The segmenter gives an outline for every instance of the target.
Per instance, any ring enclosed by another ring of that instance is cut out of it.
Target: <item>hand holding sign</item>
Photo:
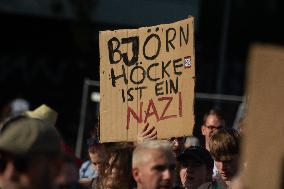
[[[138,133],[137,138],[137,142],[143,142],[145,140],[152,140],[157,139],[157,131],[155,127],[154,126],[150,126],[149,128],[149,123],[146,124],[146,125],[140,133]]]

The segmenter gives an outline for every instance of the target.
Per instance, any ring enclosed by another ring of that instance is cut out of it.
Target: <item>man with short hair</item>
[[[213,133],[209,141],[209,144],[210,152],[214,160],[214,162],[218,171],[218,176],[219,180],[223,184],[225,188],[230,186],[232,180],[236,175],[238,171],[239,162],[240,144],[240,137],[239,133],[235,130],[230,128],[223,128]]]
[[[172,152],[171,145],[168,141],[160,140],[147,140],[138,144],[135,149],[133,153],[132,164],[132,173],[133,177],[137,184],[137,189],[171,189],[173,185],[174,179],[175,163],[175,159]]]
[[[191,147],[187,148],[184,152],[179,155],[177,159],[180,164],[180,178],[183,186],[187,189],[196,189],[203,184],[210,182],[212,182],[212,174],[214,163],[209,152],[204,148],[199,146],[189,146]]]
[[[203,119],[203,123],[201,127],[201,132],[205,139],[205,148],[209,151],[210,151],[209,146],[209,140],[214,131],[222,128],[225,126],[225,122],[220,112],[221,111],[219,111],[215,109],[211,109],[204,115]]]
[[[10,120],[3,125],[0,134],[0,185],[1,189],[52,189],[56,188],[55,180],[60,170],[62,161],[60,141],[61,139],[54,126],[55,124],[57,114],[47,106],[43,106],[32,112],[28,112],[23,115]]]

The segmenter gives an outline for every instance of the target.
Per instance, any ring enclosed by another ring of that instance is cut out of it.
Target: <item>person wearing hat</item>
[[[180,178],[183,186],[187,189],[196,189],[203,184],[212,181],[212,173],[214,164],[213,160],[210,155],[210,154],[205,148],[198,146],[192,146],[188,148],[177,157],[177,161],[180,163]]]
[[[56,120],[57,114],[49,108],[44,106],[31,112],[27,112],[21,115],[11,119],[6,122],[1,129],[0,136],[0,189],[52,189],[56,188],[55,179],[60,170],[61,164],[61,156],[60,137],[54,126]]]

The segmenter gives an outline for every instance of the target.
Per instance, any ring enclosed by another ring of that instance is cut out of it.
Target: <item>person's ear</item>
[[[16,169],[13,162],[11,161],[7,161],[5,167],[1,172],[1,179],[9,180],[19,180],[20,176],[20,174],[17,170],[16,172]],[[1,183],[1,180],[0,181]]]
[[[202,135],[205,135],[206,133],[205,134],[206,130],[205,132],[206,127],[203,125],[201,127],[201,131]]]
[[[133,168],[132,171],[132,175],[134,179],[137,183],[139,183],[141,179],[140,180],[140,175],[139,168],[135,167],[137,168]]]

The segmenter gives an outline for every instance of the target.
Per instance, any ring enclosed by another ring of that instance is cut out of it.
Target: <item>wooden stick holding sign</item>
[[[104,31],[100,33],[100,87],[101,98],[100,111],[100,142],[129,141],[136,141],[137,133],[141,132],[147,124],[155,126],[158,138],[166,138],[182,136],[191,134],[194,123],[193,103],[194,97],[195,58],[194,53],[194,32],[193,17],[171,24],[167,24],[128,30]]]

